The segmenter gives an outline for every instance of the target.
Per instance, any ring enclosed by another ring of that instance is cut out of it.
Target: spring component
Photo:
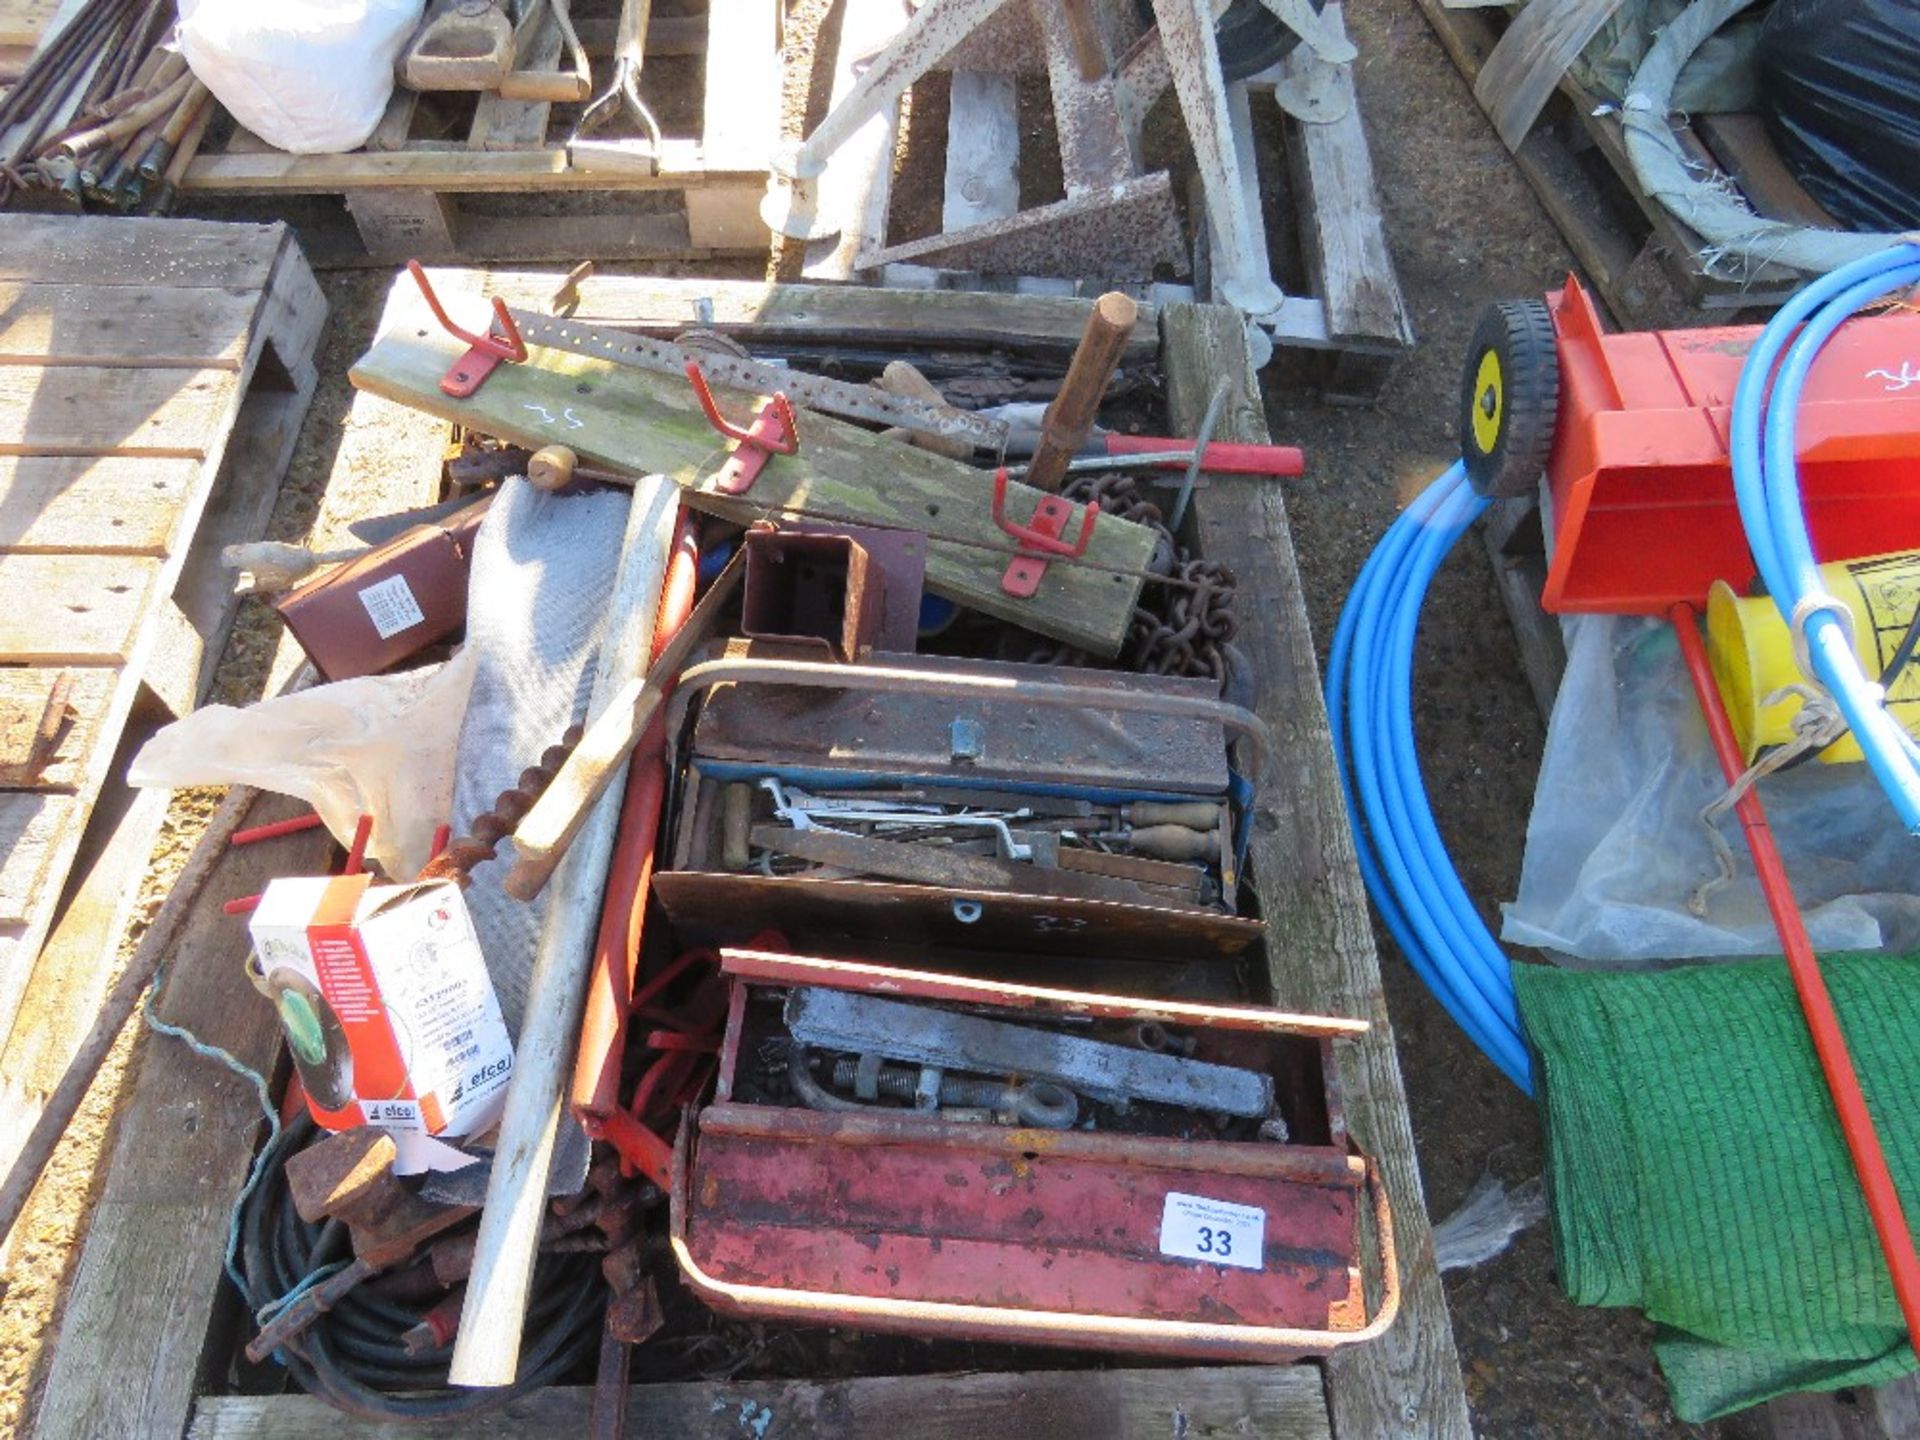
[[[984,1109],[1000,1114],[1012,1114],[1022,1123],[1045,1128],[1070,1128],[1079,1115],[1077,1097],[1068,1089],[1048,1081],[1015,1083],[941,1075],[936,1099],[940,1105]],[[913,1066],[881,1064],[872,1076],[877,1095],[913,1102],[920,1096],[921,1071]],[[843,1090],[855,1090],[859,1080],[860,1062],[849,1056],[836,1060],[832,1072],[833,1085]]]
[[[559,743],[544,750],[536,764],[522,771],[515,785],[500,792],[491,808],[474,816],[469,832],[451,840],[442,852],[428,861],[417,878],[424,880],[451,880],[465,889],[476,865],[495,857],[500,840],[511,834],[552,780],[585,733],[583,727],[575,724],[564,733]]]

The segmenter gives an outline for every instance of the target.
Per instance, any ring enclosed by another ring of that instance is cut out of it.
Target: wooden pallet
[[[1339,1078],[1357,1141],[1380,1161],[1393,1204],[1404,1295],[1399,1319],[1380,1340],[1317,1364],[880,1377],[824,1382],[647,1385],[629,1391],[629,1433],[737,1439],[742,1433],[863,1440],[897,1436],[1258,1434],[1280,1440],[1464,1440],[1469,1433],[1462,1381],[1437,1271],[1371,930],[1337,781],[1281,487],[1213,477],[1192,501],[1200,546],[1237,569],[1248,610],[1265,618],[1247,637],[1264,689],[1259,711],[1289,747],[1289,761],[1264,780],[1250,869],[1260,911],[1270,922],[1267,959],[1276,1004],[1366,1017],[1374,1028],[1341,1057]],[[169,1044],[150,1047],[126,1105],[38,1417],[41,1437],[317,1437],[341,1434],[342,1418],[306,1396],[220,1394],[238,1317],[219,1271],[228,1207],[241,1184],[259,1131],[256,1103],[244,1085]],[[239,925],[218,914],[217,898],[259,889],[267,860],[256,849],[226,852],[178,957],[165,1013],[263,1068],[274,1063],[278,1034],[264,1006],[234,1004],[232,984],[247,943]],[[1219,376],[1234,381],[1221,438],[1265,440],[1263,413],[1243,326],[1233,311],[1175,304],[1158,317],[1174,433],[1192,432]],[[581,1434],[586,1392],[562,1388],[527,1396],[496,1417],[407,1433],[543,1440]],[[847,332],[897,336],[901,320],[922,307],[934,332],[958,323],[964,298],[846,289],[834,291],[834,323]],[[754,298],[730,289],[724,308],[791,317],[815,302],[773,286]],[[498,273],[487,287],[524,306],[545,299],[556,278]],[[1077,331],[1084,303],[1043,301],[1042,341]],[[580,314],[609,315],[621,286],[651,282],[594,279],[581,289]],[[435,429],[417,416],[415,449],[438,454]],[[311,835],[277,863],[316,865]],[[1020,334],[1019,301],[1002,300],[1001,324]],[[353,1434],[398,1435],[398,1429],[367,1425]]]
[[[1517,642],[1521,663],[1545,723],[1549,718],[1566,668],[1567,656],[1560,621],[1540,608],[1547,563],[1542,500],[1532,495],[1496,501],[1481,527],[1482,539],[1495,571],[1497,586]],[[1920,1440],[1920,1374],[1875,1389],[1786,1396],[1733,1417],[1726,1423],[1729,1434],[1741,1440]]]
[[[1016,71],[1037,69],[1054,86],[1079,85],[1063,27],[1046,22],[1057,12],[1051,4],[1036,8],[1031,51],[1002,37],[980,36],[956,53],[956,65],[933,81],[947,90],[941,238],[903,243],[889,237],[898,112],[879,115],[834,155],[820,184],[820,210],[839,221],[839,235],[809,246],[803,275],[812,280],[860,280],[898,288],[1009,289],[1021,294],[1090,295],[1115,287],[1156,299],[1174,298],[1166,286],[1150,286],[1136,270],[1101,274],[1101,235],[1133,214],[1109,182],[1118,161],[1072,142],[1038,147],[1022,142]],[[1245,180],[1257,193],[1249,208],[1259,249],[1269,248],[1258,196],[1286,191],[1305,269],[1298,291],[1260,323],[1275,345],[1321,353],[1323,394],[1331,401],[1364,404],[1376,399],[1395,361],[1412,343],[1412,331],[1386,242],[1380,204],[1350,70],[1342,67],[1332,81],[1332,106],[1340,115],[1326,124],[1305,124],[1282,113],[1273,98],[1274,72],[1228,87],[1235,146]],[[859,60],[894,36],[907,13],[889,0],[847,0],[831,99],[835,103],[859,75]],[[1084,95],[1083,105],[1099,124],[1101,104],[1118,111],[1135,137],[1166,76],[1134,74],[1125,58],[1117,66],[1112,95]],[[1066,195],[1047,231],[1026,229],[1048,210],[1021,210],[1022,185],[1051,170],[1063,175]],[[1262,154],[1253,137],[1256,113],[1271,106],[1281,122],[1285,154]],[[1210,298],[1206,235],[1190,238],[1192,293]],[[1069,244],[1040,243],[1040,237],[1068,234],[1065,210],[1086,205],[1090,232]],[[1325,11],[1335,28],[1343,27],[1342,6],[1335,2]],[[958,235],[997,233],[990,239],[956,245]],[[984,68],[995,51],[1022,57]],[[1197,196],[1188,210],[1203,213]]]
[[[627,120],[591,137],[613,142],[570,154],[566,142],[582,107],[476,96],[423,96],[398,87],[368,145],[345,155],[295,155],[279,151],[223,119],[224,138],[209,144],[190,164],[180,184],[183,196],[233,196],[278,202],[291,195],[342,195],[369,260],[474,260],[687,259],[766,254],[769,236],[757,212],[779,123],[781,11],[775,0],[710,0],[706,14],[654,16],[647,31],[648,76],[669,72],[661,90],[677,94],[690,88],[670,74],[674,67],[702,67],[705,92],[697,115],[662,114],[663,143],[658,156]],[[611,77],[612,24],[583,17],[577,24],[600,87]],[[543,29],[520,57],[525,68],[554,66],[561,42],[549,12]],[[594,205],[529,208],[516,197],[592,195]]]
[[[0,0],[0,90],[11,81],[7,78],[23,68],[52,22],[60,0]]]
[[[0,216],[0,582],[9,600],[0,621],[0,692],[9,766],[0,798],[0,1033],[9,1037],[0,1070],[0,1155],[9,1159],[44,1090],[97,1002],[165,805],[132,796],[120,778],[132,744],[161,720],[190,711],[204,692],[235,608],[230,578],[218,561],[221,547],[261,534],[316,382],[313,360],[326,304],[287,228],[174,221]],[[63,912],[61,900],[94,811],[90,870]],[[36,763],[21,744],[45,715],[54,740]]]
[[[1702,238],[1639,189],[1632,176],[1619,117],[1569,75],[1560,79],[1557,96],[1513,151],[1516,164],[1618,321],[1638,329],[1675,321],[1676,310],[1765,312],[1779,305],[1805,282],[1799,272],[1768,264],[1745,272],[1728,269],[1733,262],[1710,260]],[[1729,114],[1672,123],[1674,134],[1703,177],[1732,186],[1761,217],[1842,229],[1785,169],[1757,114]],[[1416,1],[1469,85],[1475,84],[1508,22],[1507,12],[1497,8],[1451,9],[1441,0]]]

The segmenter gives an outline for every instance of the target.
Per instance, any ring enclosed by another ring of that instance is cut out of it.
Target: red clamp
[[[503,300],[496,296],[492,300],[493,324],[485,334],[475,334],[455,325],[440,302],[418,260],[408,260],[408,268],[438,323],[453,336],[469,346],[468,352],[441,378],[440,389],[451,397],[464,399],[471,396],[500,362],[521,363],[528,358],[528,349]]]
[[[1086,553],[1099,512],[1097,505],[1085,504],[1076,542],[1069,543],[1061,539],[1076,507],[1060,495],[1043,494],[1027,524],[1007,519],[1005,512],[1009,473],[1003,466],[995,472],[991,517],[1000,529],[1020,542],[1021,554],[1010,562],[1001,580],[1002,591],[1017,598],[1030,598],[1036,593],[1048,567],[1050,557],[1077,558]]]
[[[723,436],[738,443],[714,481],[713,491],[726,495],[741,495],[751,488],[769,458],[775,454],[790,455],[798,452],[798,436],[792,407],[784,392],[778,392],[758,407],[748,428],[733,426],[721,414],[697,360],[686,363],[686,372],[709,423]]]

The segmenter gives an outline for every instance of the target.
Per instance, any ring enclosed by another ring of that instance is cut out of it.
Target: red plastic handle
[[[1033,551],[1070,558],[1080,557],[1086,552],[1099,512],[1097,505],[1089,504],[1082,507],[1082,520],[1077,541],[1071,545],[1058,537],[1005,517],[1005,506],[1008,484],[1008,471],[1003,467],[995,471],[992,511],[992,517],[999,528]]]
[[[1214,473],[1268,476],[1278,478],[1295,478],[1303,475],[1305,466],[1304,452],[1300,447],[1224,442],[1211,442],[1204,449],[1201,470]],[[1104,438],[1107,454],[1114,456],[1157,453],[1192,448],[1192,441],[1166,437],[1108,434]],[[1177,470],[1184,468],[1180,462],[1169,462],[1159,468]]]

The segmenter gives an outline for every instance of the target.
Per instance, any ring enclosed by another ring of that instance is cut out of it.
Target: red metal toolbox
[[[715,1099],[683,1122],[674,1172],[672,1241],[685,1278],[708,1303],[730,1313],[937,1335],[1279,1363],[1365,1341],[1391,1325],[1399,1300],[1390,1215],[1376,1166],[1350,1147],[1332,1078],[1331,1043],[1365,1032],[1366,1022],[1286,1014],[1272,1009],[1117,997],[834,960],[727,949],[721,960],[732,989]],[[1097,1110],[1096,1128],[986,1123],[871,1102],[822,1111],[781,1093],[768,1059],[799,1044],[786,1024],[800,999],[851,995],[914,1002],[945,1022],[1075,1044],[1133,1030],[1160,1059],[1192,1049],[1170,1068],[1258,1076],[1272,1098],[1268,1120],[1223,1117],[1135,1099]],[[1369,1229],[1380,1298],[1369,1314],[1361,1257]]]

